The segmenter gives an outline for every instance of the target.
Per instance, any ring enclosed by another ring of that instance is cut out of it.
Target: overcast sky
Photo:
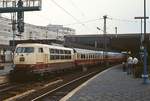
[[[118,27],[118,33],[131,33],[140,32],[140,20],[135,20],[134,17],[137,16],[143,16],[143,1],[145,0],[42,0],[42,11],[35,12],[25,13],[25,22],[37,25],[42,25],[42,26],[50,24],[56,24],[65,25],[66,27],[70,27],[75,29],[77,34],[94,34],[103,33],[102,31],[98,31],[95,27],[99,27],[103,30],[103,19],[101,19],[104,15],[108,15],[107,24],[107,33],[115,33],[115,27]],[[147,16],[150,16],[150,0],[147,0]],[[150,20],[148,20],[147,27],[147,31],[150,32]],[[58,5],[54,4],[55,1]],[[59,5],[60,7],[57,6]]]

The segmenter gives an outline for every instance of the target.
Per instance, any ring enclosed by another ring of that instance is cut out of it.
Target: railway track
[[[13,87],[13,85],[9,86],[3,90],[4,89],[0,89],[0,100],[5,101],[45,101],[45,99],[49,99],[47,100],[50,101],[54,99],[54,101],[58,101],[59,100],[64,96],[70,92],[72,90],[83,83],[84,82],[96,74],[104,70],[106,68],[100,68],[96,67],[96,68],[89,69],[87,72],[77,71],[70,71],[66,73],[64,73],[53,78],[49,78],[48,80],[40,82],[35,82],[23,84],[21,84],[22,86],[17,85]]]
[[[7,75],[3,76],[0,76],[0,87],[6,84],[7,83],[9,83],[9,81],[7,77]]]
[[[91,73],[90,73],[81,77],[80,77],[65,84],[56,88],[41,95],[33,99],[30,100],[33,101],[58,101],[63,97],[69,93],[71,91],[77,87],[82,83],[84,82],[95,75],[96,74],[99,72],[93,72]]]
[[[19,89],[23,88],[24,86],[25,88],[26,83],[22,84],[12,83],[13,84],[10,83],[6,83],[8,84],[4,84],[4,85],[0,87],[0,99],[3,100],[7,98],[11,97],[19,93]],[[18,93],[17,91],[18,89]]]
[[[17,87],[19,86],[15,84],[11,84],[7,83],[0,86],[0,93],[2,93],[12,89]]]
[[[8,85],[10,83],[8,82],[4,83],[1,83],[0,85],[0,89],[3,88],[3,87]]]
[[[28,83],[23,83],[19,84],[15,83],[11,84],[3,85],[3,87],[0,87],[0,101],[2,100],[3,101],[3,100],[6,101],[4,100],[9,101],[15,101],[11,98],[16,98],[16,96],[19,97],[18,95],[21,95],[19,94],[23,95],[25,93],[26,94],[30,93],[32,91],[33,93],[34,90],[31,90],[34,88],[35,89],[39,87],[39,88],[42,87],[40,88],[44,87],[43,88],[45,87],[49,85],[47,84],[51,85],[48,83],[48,84],[45,82],[32,82]],[[26,93],[27,91],[28,93]],[[45,83],[45,86],[44,85]]]
[[[47,86],[47,87],[43,89],[39,89],[35,91],[34,92],[29,94],[28,96],[18,98],[14,101],[58,101],[66,95],[71,91],[89,79],[105,69],[107,68],[95,68],[97,69],[93,69],[86,72],[80,72],[76,73],[76,72],[68,74],[63,77],[60,78],[64,81],[55,85]]]

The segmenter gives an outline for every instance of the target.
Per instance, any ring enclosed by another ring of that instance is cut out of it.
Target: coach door
[[[37,59],[37,63],[44,63],[45,61],[44,62],[45,58],[44,60],[45,55],[44,57],[44,52],[43,48],[38,48]]]

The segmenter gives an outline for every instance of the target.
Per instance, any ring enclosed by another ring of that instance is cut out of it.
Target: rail
[[[80,77],[65,84],[56,88],[41,95],[31,100],[32,101],[36,101],[40,100],[45,97],[52,93],[53,93],[63,88],[71,85],[77,83],[75,82],[79,82],[79,81],[92,75],[94,75],[99,72],[93,72],[91,73],[90,73],[81,77]],[[66,91],[65,90],[65,92],[66,92]]]

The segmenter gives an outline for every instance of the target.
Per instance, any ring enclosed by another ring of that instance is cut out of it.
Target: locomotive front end
[[[33,70],[35,63],[35,59],[36,55],[35,54],[35,50],[34,46],[22,45],[18,45],[16,48],[14,55],[14,64],[15,66],[14,71],[18,71],[22,72],[20,71],[24,72],[28,71],[28,72]]]

